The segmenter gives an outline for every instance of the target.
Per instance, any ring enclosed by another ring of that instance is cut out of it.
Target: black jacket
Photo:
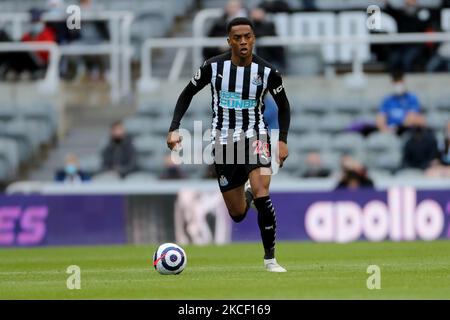
[[[105,171],[115,171],[123,177],[137,169],[137,156],[135,148],[130,137],[126,137],[120,142],[116,142],[112,140],[108,144],[103,151],[102,156],[102,169]]]

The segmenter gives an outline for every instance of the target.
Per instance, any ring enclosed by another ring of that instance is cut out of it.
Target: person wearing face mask
[[[127,175],[135,171],[137,167],[137,153],[130,137],[126,133],[122,122],[118,121],[111,126],[110,139],[109,143],[102,152],[102,170],[115,172],[123,178]]]
[[[35,9],[30,9],[31,19],[31,24],[30,31],[23,35],[22,42],[55,42],[56,38],[55,34],[52,28],[48,27],[41,19],[42,11]],[[44,66],[48,65],[49,57],[49,51],[37,51],[36,54],[37,57]]]
[[[91,180],[88,174],[82,171],[79,167],[78,157],[74,153],[66,155],[65,163],[64,167],[58,170],[55,175],[55,181],[64,183],[73,184],[85,182]]]
[[[248,12],[246,8],[245,8],[240,0],[229,0],[226,5],[224,9],[224,14],[219,18],[215,20],[209,32],[208,33],[208,37],[223,37],[227,36],[226,27],[227,23],[235,18],[240,17],[248,17]],[[213,48],[214,47],[204,48],[203,50],[203,54],[205,61],[212,57],[219,55],[229,50],[228,45],[223,47]]]
[[[408,91],[406,87],[403,73],[397,72],[392,75],[393,93],[385,98],[381,104],[376,119],[376,124],[379,131],[384,132],[388,132],[402,134],[410,128],[417,126],[420,126],[424,119],[420,112],[420,103],[418,97],[414,94]]]

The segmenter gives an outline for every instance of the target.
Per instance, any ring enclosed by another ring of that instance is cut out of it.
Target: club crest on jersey
[[[228,181],[225,176],[222,175],[219,180],[219,182],[220,186],[224,187],[224,186],[228,185]]]
[[[252,84],[256,86],[258,86],[262,85],[262,79],[260,75],[258,74],[257,74],[253,77],[252,82]]]

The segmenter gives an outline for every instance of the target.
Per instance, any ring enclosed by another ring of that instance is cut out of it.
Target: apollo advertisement
[[[375,241],[402,241],[446,239],[450,239],[450,191],[446,190],[436,191],[418,191],[413,188],[391,188],[387,192],[367,191],[352,191],[285,193],[276,193],[271,196],[277,213],[277,239],[282,240],[310,240],[318,242],[339,242],[343,243],[360,240]],[[255,214],[248,217],[243,223],[232,225],[232,241],[257,241],[260,237]]]
[[[218,191],[200,191],[185,189],[176,194],[154,195],[104,196],[46,196],[30,195],[0,196],[0,247],[23,246],[133,244],[176,242],[180,244],[223,244],[231,242],[260,241],[257,214],[252,208],[243,222],[236,224],[230,219],[221,195]],[[400,241],[450,239],[450,190],[416,190],[412,188],[393,188],[386,191],[353,191],[272,193],[272,198],[277,214],[277,239],[283,241],[348,242],[361,240],[366,241]]]

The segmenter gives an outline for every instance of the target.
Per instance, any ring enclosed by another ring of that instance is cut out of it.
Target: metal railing
[[[284,37],[263,37],[257,40],[258,45],[265,46],[315,45],[328,44],[342,44],[342,43],[354,45],[363,44],[388,44],[409,43],[450,42],[450,32],[440,32],[438,33],[413,33],[391,34],[370,34],[363,37],[354,37],[352,36],[320,37],[305,39],[294,36]],[[172,38],[168,39],[149,39],[145,41],[142,47],[141,58],[141,78],[138,85],[140,92],[148,92],[157,88],[158,83],[160,83],[161,79],[155,79],[152,75],[152,57],[151,50],[158,48],[188,48],[201,49],[207,47],[217,47],[227,45],[225,38]],[[354,57],[352,67],[352,77],[359,80],[363,75],[363,67],[364,61],[358,57],[358,50],[354,50]],[[168,80],[172,81],[179,78],[170,71],[171,76]],[[196,69],[202,64],[201,63],[195,66]]]
[[[92,44],[75,44],[59,45],[59,56],[102,55],[109,56],[111,65],[111,74],[110,81],[111,89],[110,93],[111,101],[117,104],[121,98],[131,94],[131,67],[132,47],[130,46],[131,26],[134,19],[134,13],[126,11],[95,11],[91,12],[82,12],[81,19],[81,28],[84,21],[107,21],[110,26],[110,40],[108,43]],[[29,13],[0,13],[0,22],[12,24],[12,38],[18,42],[23,34],[24,24],[30,21]],[[67,15],[56,15],[43,14],[42,20],[49,22],[55,22],[66,21]],[[16,51],[13,43],[3,44],[3,51]]]
[[[0,52],[24,52],[47,51],[49,52],[49,63],[47,69],[46,74],[43,80],[37,83],[37,87],[39,91],[45,93],[49,94],[53,94],[57,92],[59,81],[59,64],[61,53],[60,49],[55,43],[51,42],[28,42],[24,43],[8,42],[0,42]]]

